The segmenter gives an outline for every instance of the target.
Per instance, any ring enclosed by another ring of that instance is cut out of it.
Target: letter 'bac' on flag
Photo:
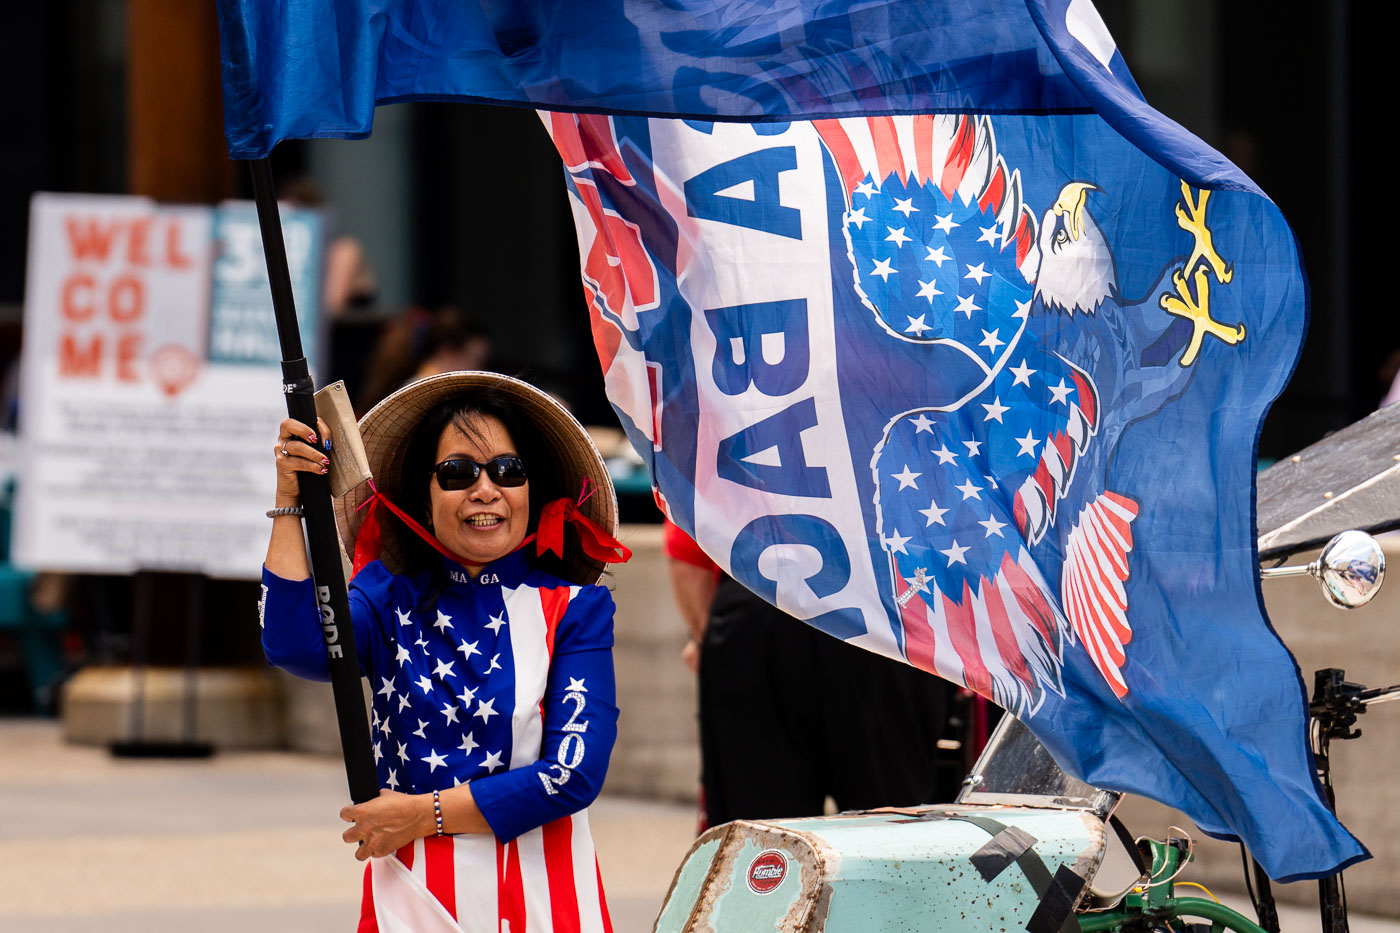
[[[222,3],[227,131],[234,156],[261,156],[282,137],[367,135],[377,100],[464,98],[536,107],[561,156],[579,237],[584,290],[610,397],[673,519],[738,580],[823,631],[969,686],[1022,717],[1066,769],[1095,785],[1148,795],[1186,811],[1206,832],[1243,839],[1276,880],[1324,875],[1367,855],[1322,802],[1307,746],[1305,693],[1295,662],[1268,625],[1257,593],[1253,519],[1254,444],[1264,413],[1291,373],[1305,328],[1306,291],[1293,238],[1278,210],[1235,166],[1147,105],[1089,0],[755,4],[750,2],[446,3],[311,0],[295,5]]]

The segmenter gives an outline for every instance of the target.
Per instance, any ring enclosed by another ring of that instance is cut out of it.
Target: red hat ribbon
[[[522,547],[533,539],[536,544],[536,554],[541,555],[548,551],[561,558],[564,556],[564,522],[573,524],[578,533],[582,549],[588,557],[606,563],[624,563],[632,557],[632,551],[582,513],[574,502],[567,498],[560,498],[546,504],[541,511],[537,532],[523,540]]]
[[[369,508],[357,534],[351,575],[352,579],[365,565],[379,558],[382,550],[382,529],[378,509],[381,504],[402,521],[417,535],[442,555],[464,566],[469,564],[468,560],[447,549],[435,536],[381,493],[371,480],[370,485],[373,495],[359,508]]]

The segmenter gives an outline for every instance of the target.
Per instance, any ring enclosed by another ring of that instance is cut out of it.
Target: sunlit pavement
[[[225,753],[206,760],[115,759],[104,750],[63,745],[55,722],[0,719],[0,931],[143,933],[185,931],[283,933],[345,933],[355,930],[363,871],[339,837],[344,825],[336,815],[346,795],[344,774],[339,761],[288,753]],[[658,912],[674,871],[694,837],[694,808],[607,797],[596,802],[591,817],[617,933],[646,933]]]
[[[163,933],[176,930],[215,933],[350,933],[357,921],[362,871],[339,836],[343,826],[335,816],[346,793],[343,771],[337,760],[287,753],[225,753],[204,761],[113,759],[105,750],[64,745],[52,721],[0,719],[0,931],[7,933]],[[617,933],[647,933],[659,909],[674,871],[692,841],[696,815],[691,807],[604,796],[594,806],[591,818]],[[1281,906],[1284,933],[1319,930],[1316,909]],[[1352,916],[1354,933],[1400,933],[1400,922]],[[1251,912],[1243,897],[1222,895],[1233,906]]]

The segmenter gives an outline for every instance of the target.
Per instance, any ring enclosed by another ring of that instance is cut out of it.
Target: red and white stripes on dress
[[[358,933],[613,933],[586,810],[550,822],[503,844],[492,835],[472,834],[417,839],[391,856],[371,860],[366,870],[364,899]],[[512,717],[511,769],[530,765],[539,758],[543,729],[542,705],[557,627],[578,587],[540,588],[522,586],[514,590],[502,588],[515,667],[515,705]]]

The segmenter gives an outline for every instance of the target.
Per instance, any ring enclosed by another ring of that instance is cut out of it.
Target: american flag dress
[[[612,933],[586,809],[600,790],[616,733],[617,712],[611,655],[613,602],[605,587],[574,585],[533,568],[529,554],[520,550],[484,567],[474,578],[454,562],[443,562],[448,581],[431,605],[425,598],[431,586],[429,574],[393,575],[377,560],[364,568],[350,585],[350,604],[361,664],[373,690],[371,717],[373,749],[381,787],[417,795],[468,783],[492,833],[420,838],[390,856],[370,860],[365,876],[360,932],[455,931],[479,933]],[[288,581],[263,570],[263,646],[270,662],[300,676],[324,681],[328,676],[311,581]]]

